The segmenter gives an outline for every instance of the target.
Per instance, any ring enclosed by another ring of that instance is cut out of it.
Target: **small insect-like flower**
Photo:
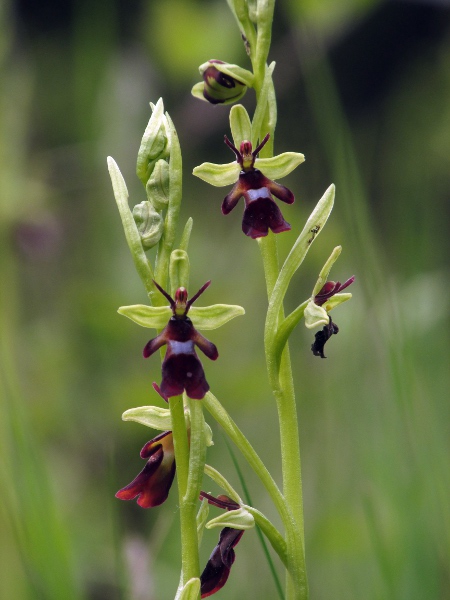
[[[202,399],[210,388],[205,378],[203,367],[195,351],[197,345],[207,357],[215,361],[218,357],[218,352],[216,346],[200,334],[195,328],[187,314],[191,306],[210,284],[209,280],[189,301],[187,290],[183,287],[178,288],[175,294],[175,300],[155,282],[155,286],[168,299],[173,315],[161,333],[146,344],[143,351],[144,358],[148,358],[162,346],[167,345],[167,349],[162,365],[162,384],[158,387],[155,383],[154,386],[164,399],[181,394],[185,390],[189,398],[196,399]]]
[[[287,188],[269,179],[258,169],[254,166],[257,155],[267,142],[270,136],[268,133],[254,151],[251,142],[245,139],[241,144],[239,151],[225,135],[225,142],[234,153],[241,168],[238,180],[224,200],[222,206],[222,212],[225,216],[235,207],[241,197],[244,196],[245,206],[242,224],[242,230],[248,236],[254,239],[267,236],[269,228],[275,233],[291,230],[291,225],[285,221],[281,212],[274,200],[273,195],[287,204],[293,204],[295,195]]]
[[[325,305],[325,311],[331,310],[332,306],[327,307],[327,303],[334,295],[339,293],[353,283],[355,279],[355,276],[354,275],[342,284],[339,282],[330,281],[326,282],[320,290],[314,297],[313,301],[315,305],[322,307]],[[323,328],[323,329],[315,334],[315,340],[311,346],[311,349],[314,355],[323,358],[327,358],[324,354],[324,346],[331,336],[337,334],[339,330],[338,326],[333,322],[330,316],[326,312],[329,321]]]
[[[234,548],[241,538],[244,532],[242,529],[236,529],[229,527],[224,527],[221,531],[218,543],[214,549],[200,578],[201,584],[201,598],[209,597],[221,589],[225,584],[230,573],[231,567],[235,560],[235,553]],[[226,496],[222,495],[216,498],[202,491],[199,497],[207,499],[209,503],[219,507],[230,511],[238,509],[239,505]]]
[[[223,61],[215,59],[211,59],[199,67],[199,71],[203,78],[203,81],[196,84],[192,90],[193,95],[200,99],[205,100],[213,104],[231,104],[241,99],[246,92],[248,87],[252,86],[254,77],[252,73],[236,65],[227,63]]]
[[[137,503],[144,508],[149,508],[157,506],[161,504],[167,499],[175,474],[175,458],[172,431],[165,431],[146,443],[142,449],[140,455],[144,459],[148,459],[145,467],[131,483],[117,492],[116,497],[122,500],[131,500],[137,497]]]

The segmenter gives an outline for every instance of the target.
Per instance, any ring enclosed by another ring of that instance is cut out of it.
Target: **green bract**
[[[201,583],[199,578],[190,578],[185,585],[181,590],[179,594],[177,593],[175,600],[195,600],[199,597],[200,591],[200,587]]]
[[[223,528],[224,527],[230,527],[234,529],[245,530],[253,528],[255,526],[255,522],[254,518],[249,511],[242,507],[239,508],[239,509],[228,511],[209,521],[206,525],[207,530],[217,527]]]
[[[189,311],[189,315],[195,327],[201,330],[212,330],[218,328],[237,316],[245,314],[244,308],[234,305],[217,304],[206,307],[191,307]],[[172,315],[172,311],[170,307],[157,307],[139,304],[135,305],[120,307],[117,312],[127,317],[139,325],[149,328],[161,329],[165,326]]]

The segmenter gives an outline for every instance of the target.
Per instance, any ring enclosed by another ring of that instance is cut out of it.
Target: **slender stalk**
[[[176,396],[169,399],[169,405],[172,421],[172,431],[173,435],[177,475],[179,498],[180,524],[182,549],[181,550],[183,586],[192,578],[199,577],[200,568],[198,550],[198,541],[196,517],[196,503],[186,498],[190,473],[189,468],[189,442],[184,413],[183,401],[181,396]]]

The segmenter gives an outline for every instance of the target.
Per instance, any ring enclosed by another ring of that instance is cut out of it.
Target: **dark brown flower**
[[[273,196],[288,204],[292,204],[294,200],[294,195],[289,189],[269,179],[258,169],[253,166],[259,152],[269,139],[268,133],[259,146],[253,152],[251,142],[246,140],[242,142],[239,151],[225,135],[225,142],[235,154],[241,169],[238,180],[230,192],[225,198],[222,205],[222,212],[226,215],[235,207],[241,197],[244,196],[245,206],[242,224],[242,230],[248,236],[254,239],[267,236],[269,228],[275,233],[291,230],[290,224],[285,221],[281,212],[274,200]]]
[[[137,503],[144,508],[149,508],[157,506],[161,504],[167,499],[175,474],[175,460],[172,431],[167,431],[160,434],[145,444],[140,453],[141,458],[148,459],[146,466],[131,483],[117,492],[116,497],[122,500],[131,500],[137,497]]]
[[[175,300],[155,282],[156,286],[169,301],[173,314],[164,330],[155,338],[149,341],[144,348],[143,355],[146,359],[163,346],[168,345],[162,365],[162,381],[160,386],[156,388],[164,399],[181,394],[186,390],[186,394],[193,399],[202,399],[209,389],[209,385],[206,381],[203,368],[195,350],[195,346],[199,347],[206,356],[212,360],[216,360],[219,356],[216,346],[200,334],[195,328],[187,314],[191,305],[210,284],[209,280],[189,301],[186,289],[182,287],[176,291]]]
[[[218,544],[214,549],[200,578],[201,582],[201,598],[209,597],[221,589],[225,584],[230,573],[231,567],[235,560],[235,553],[234,549],[245,531],[228,527],[224,527],[221,531]],[[235,510],[240,506],[223,494],[216,498],[202,491],[199,497],[207,499],[210,504],[229,510]]]

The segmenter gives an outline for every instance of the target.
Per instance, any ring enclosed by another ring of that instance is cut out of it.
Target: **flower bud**
[[[156,211],[151,202],[147,201],[144,201],[134,207],[132,212],[141,240],[144,250],[148,250],[156,245],[162,236],[164,224],[163,220],[160,214]]]
[[[169,199],[169,164],[164,160],[160,159],[156,163],[150,178],[147,183],[146,188],[147,197],[157,211],[161,211],[167,206]]]
[[[233,103],[241,99],[249,87],[253,86],[253,74],[236,65],[229,64],[219,60],[212,59],[200,66],[199,70],[203,78],[203,82],[196,84],[192,90],[193,95],[201,99],[206,100],[213,104],[228,104]]]
[[[152,108],[153,112],[145,131],[142,139],[138,154],[136,169],[137,175],[145,186],[158,160],[169,156],[168,141],[165,127],[164,106],[161,98]]]

